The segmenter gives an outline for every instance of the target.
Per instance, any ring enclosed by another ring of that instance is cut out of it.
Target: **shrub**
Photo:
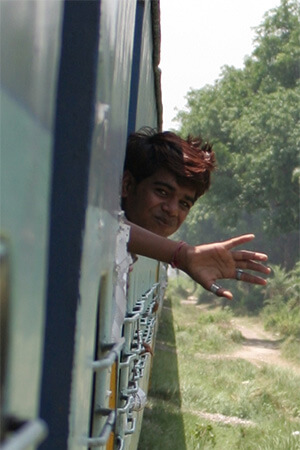
[[[265,292],[265,304],[262,315],[266,329],[272,329],[280,333],[284,338],[289,337],[300,338],[300,295],[299,291],[300,281],[300,263],[298,263],[292,271],[288,272],[279,266],[273,266],[273,277],[270,279]]]

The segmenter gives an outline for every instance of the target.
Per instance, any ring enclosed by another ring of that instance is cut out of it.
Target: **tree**
[[[214,85],[198,90],[191,90],[187,95],[187,110],[179,112],[177,117],[182,135],[199,134],[213,142],[217,157],[218,167],[210,192],[196,208],[183,231],[186,236],[195,237],[200,231],[198,223],[200,218],[204,228],[203,219],[209,223],[217,223],[229,232],[248,231],[249,222],[261,236],[261,240],[271,241],[277,238],[281,249],[279,257],[286,266],[293,264],[298,255],[297,242],[297,233],[299,229],[299,174],[300,126],[299,115],[300,93],[300,26],[299,22],[300,6],[297,1],[282,0],[281,5],[265,14],[264,21],[256,30],[255,47],[252,55],[246,59],[244,69],[225,66],[218,81]]]

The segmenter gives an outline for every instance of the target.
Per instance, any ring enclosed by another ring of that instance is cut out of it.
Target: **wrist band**
[[[172,260],[170,263],[171,267],[174,268],[179,268],[179,264],[178,257],[180,251],[182,247],[185,243],[184,241],[180,241],[177,246],[174,253]]]

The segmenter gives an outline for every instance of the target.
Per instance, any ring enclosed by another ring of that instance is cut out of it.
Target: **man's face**
[[[180,227],[194,203],[195,191],[192,187],[178,184],[174,175],[166,169],[159,169],[151,176],[146,178],[136,185],[136,183],[130,172],[126,171],[123,176],[122,195],[126,217],[130,221],[159,235],[167,237],[174,233]]]

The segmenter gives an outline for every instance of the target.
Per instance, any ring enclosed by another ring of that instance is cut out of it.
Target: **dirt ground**
[[[265,331],[261,322],[258,318],[244,317],[235,317],[232,321],[233,327],[241,332],[244,339],[242,347],[234,352],[229,354],[215,355],[216,358],[241,358],[251,362],[259,367],[263,364],[271,364],[280,367],[289,369],[300,375],[300,366],[290,362],[281,356],[280,349],[280,345],[281,341],[279,336],[273,333]],[[187,304],[196,304],[196,300],[191,296],[186,300],[182,300],[182,303]],[[206,309],[211,305],[199,305],[198,308]],[[209,356],[214,358],[214,355]]]
[[[281,356],[280,349],[281,338],[273,333],[265,331],[261,322],[258,318],[240,317],[235,317],[232,321],[234,328],[240,331],[244,339],[241,347],[233,353],[218,355],[200,356],[207,358],[241,358],[246,360],[259,367],[265,364],[270,364],[279,367],[288,369],[300,375],[300,366],[290,362]],[[233,425],[241,424],[251,426],[256,424],[251,421],[247,421],[234,417],[229,417],[218,414],[211,414],[201,411],[194,411],[195,415],[217,422],[229,423]],[[194,297],[190,297],[186,300],[183,300],[182,303],[187,304],[196,304]],[[207,309],[210,305],[200,305],[196,307],[203,309]]]
[[[300,375],[300,366],[292,363],[283,358],[280,353],[280,338],[272,333],[265,331],[261,323],[257,320],[242,318],[236,318],[232,321],[235,328],[239,330],[244,338],[243,347],[232,354],[231,357],[242,358],[247,360],[258,366],[260,366],[265,363],[280,367],[289,369]]]

